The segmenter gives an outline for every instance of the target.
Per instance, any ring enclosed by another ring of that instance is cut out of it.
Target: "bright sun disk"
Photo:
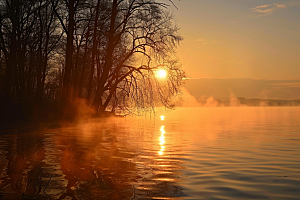
[[[167,72],[166,71],[162,69],[162,70],[157,71],[157,75],[156,76],[160,78],[165,78],[167,74]]]

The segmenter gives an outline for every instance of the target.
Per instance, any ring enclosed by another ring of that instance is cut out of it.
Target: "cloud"
[[[276,4],[276,7],[279,8],[286,8],[287,6],[288,5],[280,4]]]
[[[270,7],[272,5],[262,5],[258,6],[254,7],[256,8],[251,8],[254,9],[258,9]]]
[[[250,8],[255,12],[260,13],[259,17],[270,15],[274,13],[276,11],[280,9],[287,8],[289,6],[296,5],[292,3],[287,4],[273,3],[274,4],[270,4],[260,5],[253,8]]]
[[[256,12],[265,13],[272,13],[274,10],[274,8],[271,8],[267,9],[263,9],[265,10],[259,9],[255,10]]]

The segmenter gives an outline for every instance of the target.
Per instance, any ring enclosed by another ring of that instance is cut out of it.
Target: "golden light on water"
[[[167,74],[167,72],[165,70],[161,69],[160,71],[159,69],[156,73],[156,77],[161,78],[166,78]]]
[[[161,126],[160,130],[161,134],[161,135],[159,139],[160,143],[159,144],[161,147],[160,151],[158,153],[159,155],[163,155],[164,149],[165,151],[165,145],[164,147],[165,141],[165,135],[164,137],[165,133],[164,126]]]
[[[161,115],[160,117],[161,121],[164,121],[165,117],[166,116]]]

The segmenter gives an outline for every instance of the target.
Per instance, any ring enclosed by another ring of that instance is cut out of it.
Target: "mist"
[[[228,94],[228,99],[223,99],[221,100],[211,95],[210,96],[206,95],[203,95],[198,98],[197,98],[190,93],[188,89],[184,88],[183,87],[181,97],[177,100],[175,104],[180,107],[267,107],[290,106],[300,106],[300,100],[293,100],[271,99],[249,98],[241,97],[237,97],[235,93],[230,89],[227,90]]]

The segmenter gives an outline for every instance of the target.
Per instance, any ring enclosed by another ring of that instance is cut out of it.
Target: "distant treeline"
[[[78,115],[78,109],[83,106],[92,113],[100,115],[106,111],[113,112],[132,112],[133,108],[143,109],[160,105],[171,107],[172,97],[178,92],[178,88],[182,83],[182,78],[184,74],[174,56],[174,50],[182,39],[172,17],[167,10],[168,5],[158,0],[34,0],[27,1],[20,0],[0,0],[0,114],[2,123],[19,120],[56,118],[60,117],[71,118]],[[164,80],[156,79],[155,72],[159,69],[167,70],[168,77]]]
[[[206,107],[237,107],[241,106],[258,107],[278,107],[283,106],[281,107],[287,106],[285,107],[292,106],[300,106],[300,100],[286,100],[276,99],[278,100],[271,99],[267,99],[249,98],[249,99],[242,97],[232,97],[228,100],[222,100],[212,98],[214,97],[207,98],[209,99],[199,101],[199,105],[197,106]]]
[[[247,99],[243,97],[239,97],[236,99],[238,99],[241,105],[252,106],[300,106],[300,100],[284,100],[278,99],[280,100],[268,99],[259,99],[255,98]]]

